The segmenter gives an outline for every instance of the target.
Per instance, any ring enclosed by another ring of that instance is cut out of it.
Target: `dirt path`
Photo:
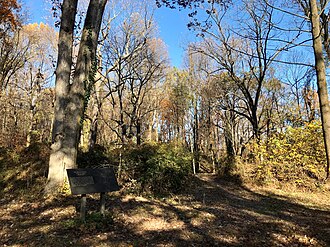
[[[97,198],[88,198],[88,204],[91,214],[84,225],[76,219],[75,207],[79,200],[70,196],[55,200],[25,201],[8,201],[3,198],[0,202],[0,246],[7,246],[330,246],[330,207],[327,201],[330,196],[322,193],[314,197],[290,197],[264,190],[251,189],[222,180],[210,175],[201,175],[196,178],[198,185],[191,193],[161,200],[141,197],[116,195],[108,198],[107,202],[108,216],[103,219],[92,211],[97,209],[98,204]]]

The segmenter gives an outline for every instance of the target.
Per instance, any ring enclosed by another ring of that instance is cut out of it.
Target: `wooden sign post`
[[[114,172],[112,168],[88,168],[84,169],[67,169],[67,173],[69,181],[71,192],[74,195],[81,195],[80,219],[85,220],[86,212],[86,194],[96,193],[100,193],[100,211],[103,216],[105,213],[105,193],[119,190],[119,188]]]

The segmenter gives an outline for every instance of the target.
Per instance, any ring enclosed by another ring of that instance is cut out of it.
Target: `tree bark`
[[[141,123],[139,119],[136,121],[136,131],[137,145],[141,145],[142,141],[141,138],[142,140],[141,135]]]
[[[194,173],[198,173],[199,171],[200,166],[199,161],[199,129],[198,112],[197,99],[194,99],[194,106],[193,129],[193,133],[194,153],[193,153],[195,164],[195,169]]]
[[[327,165],[326,166],[326,179],[330,178],[329,177],[330,155],[330,111],[328,94],[326,78],[326,70],[323,52],[322,40],[320,24],[320,16],[318,12],[317,0],[310,0],[310,19],[312,27],[313,46],[314,52],[316,73],[317,77],[317,81],[319,100],[321,116],[326,156]]]
[[[96,144],[97,140],[98,129],[99,117],[101,110],[102,105],[101,100],[101,93],[103,84],[102,83],[102,78],[100,73],[98,70],[97,75],[96,81],[94,84],[94,88],[92,106],[92,111],[90,131],[89,140],[89,145],[88,150],[93,150]],[[102,64],[101,61],[97,61],[99,62],[99,66]],[[100,58],[100,53],[99,56]]]
[[[64,0],[62,6],[62,12],[58,48],[58,56],[56,72],[55,92],[54,115],[52,134],[52,141],[50,158],[49,163],[48,179],[45,191],[48,194],[53,193],[63,183],[65,176],[66,162],[66,150],[63,142],[64,136],[65,111],[69,93],[70,77],[71,73],[72,59],[73,35],[74,31],[75,18],[78,0]]]
[[[66,121],[66,126],[65,130],[67,136],[68,146],[75,152],[72,157],[75,167],[77,149],[80,138],[80,132],[84,115],[84,111],[89,97],[87,88],[89,88],[91,84],[95,84],[95,77],[97,68],[97,64],[96,54],[99,34],[104,10],[107,0],[92,0],[89,5],[82,34],[78,55],[76,67],[72,84],[70,90],[70,96],[72,99],[68,105],[67,114],[68,121]]]
[[[53,193],[57,191],[65,181],[66,175],[65,170],[68,168],[75,168],[76,164],[77,152],[86,101],[86,89],[90,83],[94,83],[94,77],[96,70],[96,52],[99,33],[104,10],[107,0],[92,0],[89,4],[80,43],[76,66],[72,83],[70,85],[70,77],[72,58],[72,36],[74,28],[74,19],[76,12],[76,8],[77,0],[64,0],[62,10],[61,25],[59,41],[59,58],[57,70],[56,86],[57,90],[55,106],[55,121],[53,131],[53,142],[49,165],[48,182],[46,188],[46,193]]]

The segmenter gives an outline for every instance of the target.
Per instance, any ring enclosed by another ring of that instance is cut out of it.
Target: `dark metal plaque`
[[[87,176],[83,177],[71,177],[71,182],[72,186],[76,187],[81,186],[85,186],[94,184],[94,180],[92,176]]]
[[[67,173],[72,194],[74,195],[81,194],[85,194],[98,193],[115,191],[119,190],[119,188],[114,172],[112,168],[87,168],[85,169],[67,169]]]

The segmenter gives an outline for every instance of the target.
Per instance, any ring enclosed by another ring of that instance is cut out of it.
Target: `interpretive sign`
[[[96,193],[100,193],[100,211],[103,216],[105,212],[105,193],[119,190],[119,188],[114,172],[112,168],[87,168],[85,169],[67,169],[67,173],[72,195],[81,195],[80,218],[85,222],[86,208],[86,194]]]
[[[114,172],[112,168],[87,168],[83,169],[67,169],[67,173],[72,194],[75,195],[82,194],[101,193],[115,191],[119,190],[119,188]]]

